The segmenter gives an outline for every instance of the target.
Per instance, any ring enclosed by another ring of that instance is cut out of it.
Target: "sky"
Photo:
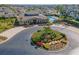
[[[79,0],[0,0],[0,4],[79,4]]]

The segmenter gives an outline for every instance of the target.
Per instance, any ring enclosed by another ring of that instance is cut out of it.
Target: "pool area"
[[[49,22],[53,22],[57,19],[56,18],[55,16],[48,16]]]

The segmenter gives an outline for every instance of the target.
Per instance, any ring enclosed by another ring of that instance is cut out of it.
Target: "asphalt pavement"
[[[69,43],[65,49],[61,51],[57,52],[44,50],[44,49],[37,48],[37,49],[33,46],[30,44],[31,40],[31,37],[32,33],[37,31],[37,30],[42,28],[43,27],[35,26],[37,27],[32,27],[28,29],[26,29],[17,34],[8,41],[2,44],[0,44],[0,55],[66,55],[70,54],[71,50],[75,49],[75,48],[79,47],[79,34],[69,30],[65,29],[60,29],[56,31],[59,31],[66,34],[68,39]]]

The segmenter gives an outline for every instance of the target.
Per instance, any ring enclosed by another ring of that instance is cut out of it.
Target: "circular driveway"
[[[58,52],[47,51],[39,48],[35,49],[34,46],[33,47],[30,43],[30,39],[33,32],[38,31],[36,30],[43,28],[40,26],[35,26],[37,27],[32,27],[28,29],[24,30],[17,34],[12,38],[8,41],[0,45],[0,54],[3,55],[49,55],[47,54],[56,55],[67,55],[71,53],[71,51],[78,47],[79,47],[79,34],[69,30],[65,29],[59,29],[58,31],[62,32],[66,34],[69,41],[69,43],[67,47],[63,50]]]

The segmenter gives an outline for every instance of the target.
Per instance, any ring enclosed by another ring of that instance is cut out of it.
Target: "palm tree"
[[[66,10],[65,11],[65,6],[61,5],[57,5],[55,9],[59,12],[60,12],[60,17],[62,15],[63,16],[67,16],[68,14]]]
[[[57,5],[55,9],[58,11],[56,12],[60,12],[60,13],[64,11],[64,6],[62,5]]]

